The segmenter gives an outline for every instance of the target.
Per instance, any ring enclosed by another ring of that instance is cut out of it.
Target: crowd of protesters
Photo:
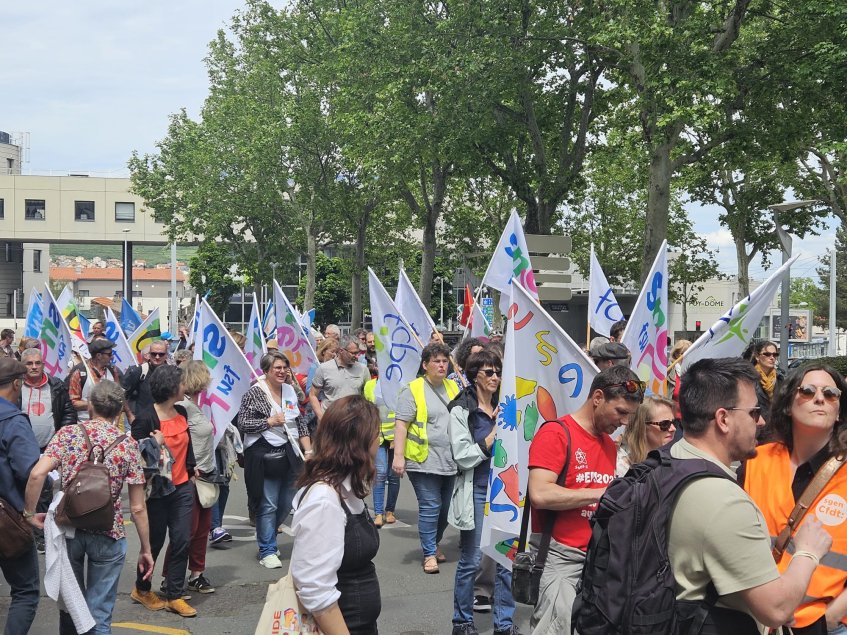
[[[401,478],[408,476],[416,497],[422,573],[438,574],[447,558],[440,546],[449,524],[460,532],[454,589],[452,635],[476,635],[474,612],[492,610],[495,635],[517,635],[511,571],[483,555],[480,548],[499,412],[503,362],[502,334],[464,340],[452,351],[437,330],[423,349],[420,375],[400,390],[394,412],[382,400],[373,334],[362,330],[346,335],[331,324],[316,338],[319,364],[309,375],[297,374],[272,340],[260,364],[263,375],[244,396],[239,411],[217,445],[198,399],[210,382],[209,372],[182,341],[172,356],[166,341],[150,344],[143,364],[122,375],[110,366],[112,343],[96,331],[89,343],[90,360],[73,367],[66,382],[46,375],[37,339],[13,349],[14,333],[1,332],[0,345],[0,503],[22,514],[37,533],[26,551],[0,562],[12,596],[5,633],[28,633],[40,595],[38,553],[46,553],[45,589],[61,598],[60,633],[109,633],[126,547],[121,490],[127,485],[130,511],[140,543],[132,600],[151,610],[165,609],[186,618],[197,614],[189,594],[216,592],[206,573],[207,548],[233,540],[223,521],[233,473],[242,464],[259,567],[281,569],[278,535],[290,514],[294,540],[290,571],[304,607],[314,615],[323,633],[376,633],[382,601],[373,560],[379,548],[379,528],[395,523]],[[616,324],[609,338],[594,338],[585,349],[599,369],[580,408],[537,430],[529,450],[528,498],[535,537],[550,529],[550,544],[530,625],[533,635],[571,632],[571,616],[592,535],[591,516],[610,483],[667,446],[673,459],[709,461],[728,478],[699,478],[683,488],[670,515],[668,550],[679,602],[707,607],[698,632],[751,634],[786,624],[801,635],[846,633],[847,599],[847,472],[838,471],[847,453],[847,384],[834,369],[816,362],[783,374],[773,342],[759,342],[742,358],[700,360],[683,371],[672,366],[666,395],[648,395],[630,367],[630,353],[619,340],[624,324]],[[70,529],[57,521],[56,504],[95,447],[108,469],[114,510],[109,530]],[[771,552],[799,501],[811,512],[793,520],[782,552]],[[50,578],[55,559],[68,559],[74,580]],[[808,490],[824,468],[832,471],[810,501]],[[670,361],[677,362],[689,345],[681,340],[670,350]],[[156,592],[152,578],[158,560],[164,580]]]

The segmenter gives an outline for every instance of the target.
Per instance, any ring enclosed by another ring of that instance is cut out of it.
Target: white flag
[[[715,323],[711,328],[695,341],[682,358],[681,365],[682,371],[695,361],[706,358],[738,357],[749,344],[780,287],[783,279],[789,272],[790,267],[800,256],[796,255],[778,269],[760,286],[734,306]]]
[[[318,363],[316,354],[299,320],[299,315],[288,300],[278,283],[274,280],[274,301],[277,329],[277,340],[279,351],[288,358],[291,368],[295,373],[308,374],[312,366]]]
[[[589,324],[598,334],[609,337],[612,325],[625,318],[616,300],[613,292],[595,254],[592,243],[590,255],[590,265],[588,303],[588,318]]]
[[[474,303],[471,313],[470,324],[470,337],[476,337],[489,336],[491,331],[491,327],[478,303]]]
[[[157,306],[128,338],[127,337],[131,350],[139,362],[143,361],[141,358],[141,351],[152,343],[161,339],[159,309]]]
[[[429,342],[432,332],[436,330],[436,325],[420,299],[404,270],[401,267],[395,299],[396,307],[423,343]]]
[[[537,429],[546,420],[557,419],[578,409],[588,396],[591,383],[599,370],[579,347],[520,284],[512,284],[512,305],[507,314],[515,316],[508,322],[505,340],[505,352],[496,437],[492,447],[487,510],[483,523],[481,549],[497,561],[510,569],[517,547],[528,484],[528,465],[529,447]]]
[[[49,286],[45,283],[45,292],[43,296],[44,307],[43,321],[40,336],[45,373],[63,380],[67,376],[72,355],[72,336],[60,309],[50,290]]]
[[[120,326],[120,322],[115,315],[111,307],[107,307],[105,314],[105,336],[116,345],[112,350],[112,365],[124,373],[132,366],[137,365],[137,360]]]
[[[239,347],[207,302],[202,299],[196,334],[194,359],[204,361],[211,375],[211,381],[208,389],[201,393],[198,404],[212,423],[214,432],[214,447],[216,447],[227,427],[237,413],[244,395],[250,387],[254,374],[252,368]]]
[[[517,212],[513,209],[509,219],[500,238],[482,281],[483,284],[498,290],[501,294],[499,304],[501,312],[505,315],[510,303],[511,287],[512,280],[516,279],[535,300],[539,299],[523,228]]]
[[[635,305],[621,340],[632,356],[631,368],[646,385],[645,394],[665,396],[666,390],[668,359],[668,301],[667,242],[663,241]]]
[[[190,347],[192,343],[194,343],[199,325],[199,321],[198,320],[201,308],[201,298],[198,293],[195,297],[195,310],[192,317],[191,323],[188,328],[189,333],[186,344],[186,347]]]
[[[263,374],[260,367],[261,359],[267,352],[267,347],[262,328],[257,300],[254,295],[251,312],[246,332],[246,338],[244,348],[244,355],[258,376]]]
[[[79,315],[79,310],[75,301],[73,295],[70,285],[66,285],[56,300],[56,304],[59,308],[71,334],[72,349],[84,359],[87,360],[91,358],[87,341],[82,331]]]
[[[397,403],[397,398],[400,388],[415,378],[420,367],[422,347],[415,337],[413,329],[406,321],[373,271],[369,268],[369,285],[370,307],[379,374],[383,398],[390,411],[395,411]]]

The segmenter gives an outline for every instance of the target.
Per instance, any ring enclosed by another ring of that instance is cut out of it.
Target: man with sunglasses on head
[[[154,403],[149,384],[150,378],[157,368],[167,364],[168,358],[168,342],[164,340],[156,340],[148,346],[147,360],[139,366],[134,366],[127,371],[121,383],[126,392],[127,402],[131,412],[129,419],[131,423],[139,412],[151,409]]]
[[[757,505],[737,484],[734,465],[757,456],[757,432],[764,424],[754,388],[759,376],[747,360],[739,358],[697,360],[686,370],[679,397],[685,436],[671,448],[671,456],[677,459],[710,461],[724,471],[729,478],[709,477],[696,479],[682,487],[672,512],[668,534],[668,554],[676,584],[677,601],[700,603],[717,594],[717,604],[707,608],[706,633],[756,634],[762,632],[757,622],[775,628],[791,621],[795,608],[802,602],[817,561],[828,552],[832,539],[815,517],[806,519],[794,535],[794,558],[781,576],[771,552],[771,540],[765,518]]]
[[[590,519],[600,498],[615,475],[617,447],[610,435],[623,425],[627,424],[643,399],[643,385],[635,373],[625,366],[616,365],[602,371],[593,379],[587,399],[579,409],[556,422],[543,425],[536,433],[529,450],[529,493],[534,533],[543,532],[548,514],[555,514],[549,551],[540,584],[539,599],[531,620],[534,635],[571,632],[571,611],[591,534]],[[567,463],[568,467],[563,486],[556,484]]]
[[[309,396],[309,401],[319,422],[322,417],[324,410],[333,402],[343,397],[362,394],[366,382],[371,378],[367,367],[358,361],[360,353],[364,350],[364,346],[357,337],[350,335],[344,335],[340,340],[336,356],[320,364],[312,381]],[[324,399],[320,398],[322,392]]]

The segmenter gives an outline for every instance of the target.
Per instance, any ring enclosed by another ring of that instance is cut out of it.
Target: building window
[[[46,210],[46,202],[42,199],[25,199],[25,220],[45,220]]]
[[[115,222],[135,222],[135,202],[115,202]]]
[[[42,250],[33,250],[33,272],[37,273],[41,272],[41,260]]]
[[[81,298],[88,298],[90,294],[90,290],[86,290],[80,289],[78,292],[78,297]]]
[[[140,290],[133,290],[132,293],[132,297],[142,297],[142,291]]]
[[[116,292],[115,290],[114,296],[115,298],[122,299],[123,297],[123,290],[117,290]]]
[[[94,201],[75,201],[75,221],[95,221],[95,205]]]
[[[4,199],[0,198],[0,219],[3,219],[4,217]]]

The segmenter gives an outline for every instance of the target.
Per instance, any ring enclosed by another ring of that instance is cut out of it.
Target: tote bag
[[[265,603],[258,625],[255,631],[255,635],[320,635],[321,633],[312,615],[304,609],[297,596],[292,576],[290,572],[277,582],[269,585]]]

